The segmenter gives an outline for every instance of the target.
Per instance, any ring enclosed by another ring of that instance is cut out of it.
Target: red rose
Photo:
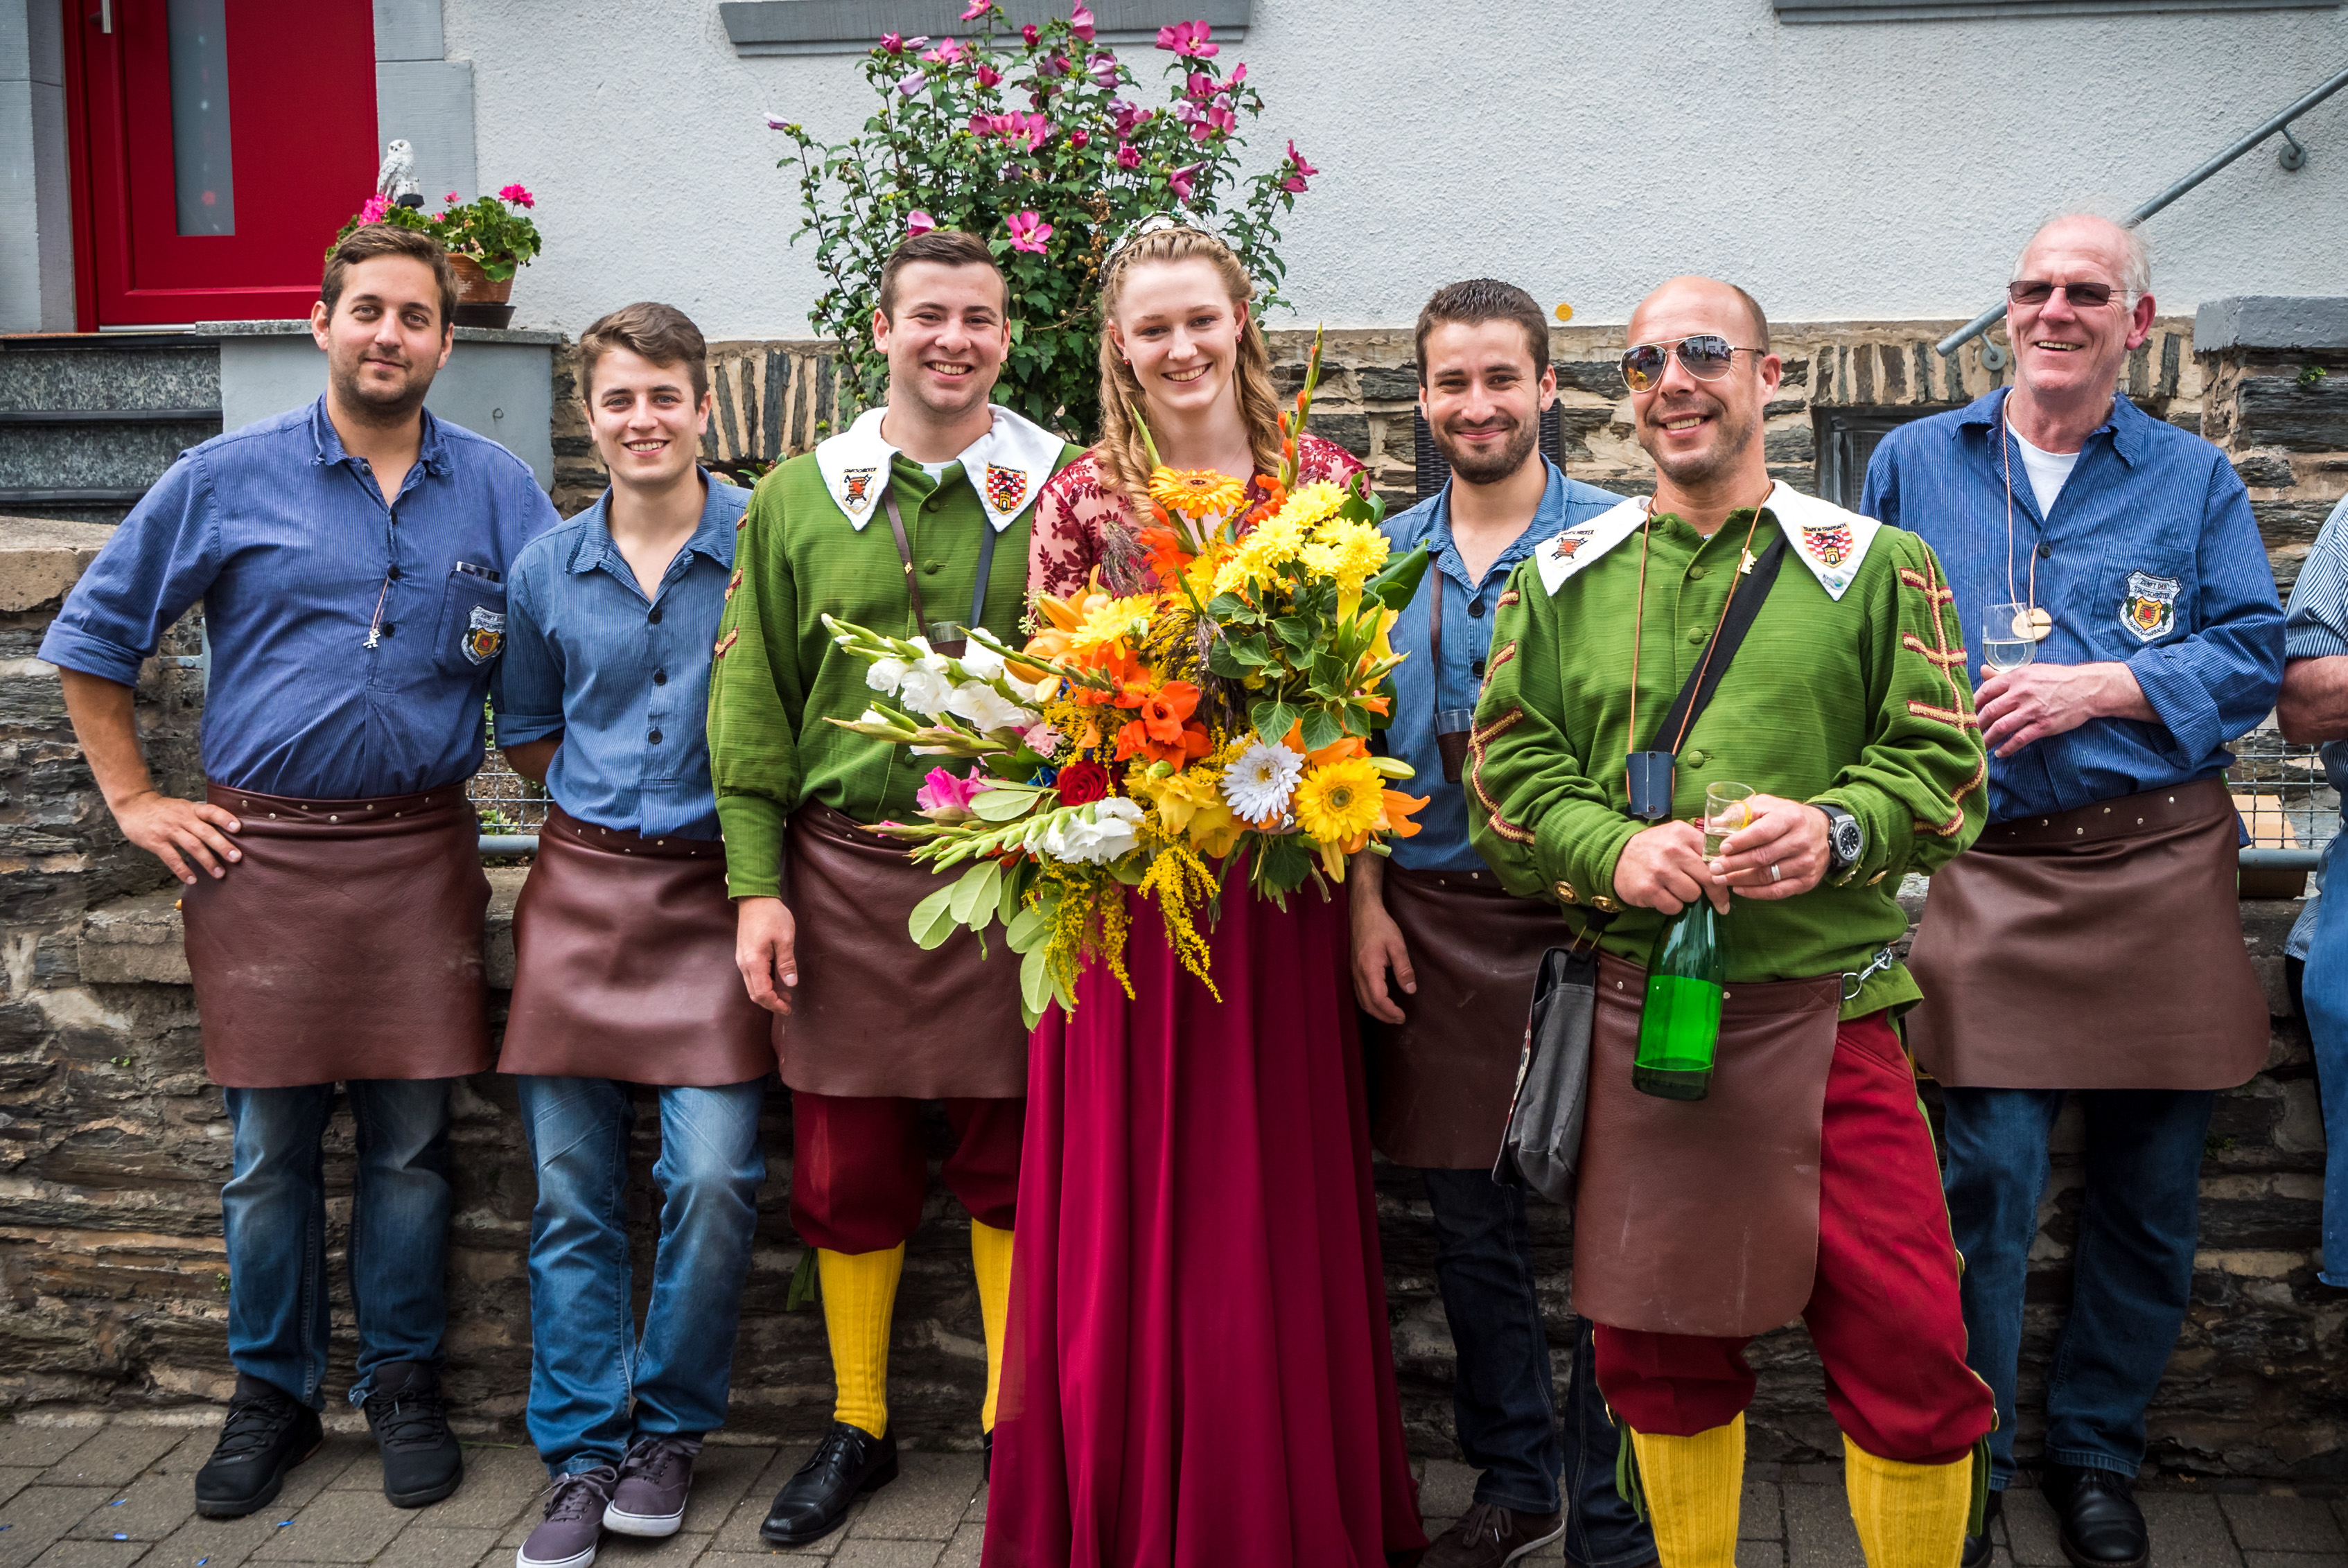
[[[1076,761],[1062,768],[1057,775],[1056,784],[1061,804],[1071,806],[1095,803],[1110,794],[1111,778],[1107,770],[1099,764],[1089,761]]]

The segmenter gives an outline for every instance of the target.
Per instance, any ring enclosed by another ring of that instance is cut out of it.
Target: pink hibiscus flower
[[[1176,53],[1179,56],[1200,58],[1214,57],[1219,52],[1219,46],[1210,42],[1212,28],[1203,19],[1160,27],[1157,36],[1156,47]]]
[[[1045,242],[1054,231],[1053,226],[1042,220],[1039,214],[1033,210],[1024,210],[1010,217],[1006,223],[1013,249],[1040,254],[1046,251]]]

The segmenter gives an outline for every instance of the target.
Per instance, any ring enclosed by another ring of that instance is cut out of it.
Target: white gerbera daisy
[[[1266,744],[1259,737],[1240,753],[1223,774],[1220,790],[1235,815],[1254,823],[1276,822],[1284,813],[1303,772],[1304,758],[1283,745]]]

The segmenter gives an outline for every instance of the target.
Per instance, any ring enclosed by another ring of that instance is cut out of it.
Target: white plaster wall
[[[1655,7],[1573,0],[1363,5],[1353,0],[1259,0],[1242,57],[1269,99],[1251,168],[1269,164],[1289,135],[1323,172],[1286,225],[1291,292],[1300,321],[1349,326],[1406,324],[1436,284],[1476,272],[1505,276],[1591,323],[1621,322],[1645,290],[1674,271],[1708,271],[1745,282],[1779,320],[1965,318],[1995,301],[2014,250],[2042,215],[2085,200],[2122,211],[2156,193],[2348,62],[2348,13],[2341,9],[1782,26],[1765,0],[1684,0]],[[838,138],[860,124],[873,104],[852,56],[736,57],[708,0],[445,0],[448,54],[474,62],[480,183],[522,180],[538,194],[547,251],[517,284],[518,324],[578,330],[601,311],[642,297],[685,308],[712,338],[803,335],[818,281],[806,247],[786,243],[797,223],[795,175],[772,168],[788,145],[760,122],[768,108]],[[2298,122],[2309,163],[2288,175],[2262,148],[2150,221],[2158,297],[2175,313],[2222,294],[2348,292],[2348,92]],[[1143,50],[1146,75],[1169,57]]]

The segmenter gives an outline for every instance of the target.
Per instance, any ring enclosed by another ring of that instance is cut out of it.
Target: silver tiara
[[[1107,258],[1112,260],[1129,246],[1151,234],[1174,229],[1186,229],[1209,235],[1236,252],[1237,249],[1228,239],[1203,221],[1168,210],[1161,210],[1148,214],[1128,228],[1109,250]]]

